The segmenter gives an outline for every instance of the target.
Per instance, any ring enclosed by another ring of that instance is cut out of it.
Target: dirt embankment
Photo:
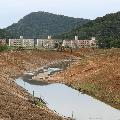
[[[0,53],[0,119],[9,120],[29,120],[27,119],[34,120],[61,120],[65,118],[60,117],[45,107],[38,107],[30,102],[29,100],[31,96],[14,83],[13,79],[18,75],[19,75],[26,71],[31,71],[36,69],[37,68],[47,64],[51,62],[59,60],[64,59],[70,55],[69,53],[50,51],[45,52],[45,51],[39,52],[41,51],[19,51],[15,52],[6,52]],[[95,97],[119,109],[120,109],[120,49],[103,50],[81,49],[79,50],[74,52],[71,54],[79,59],[76,62],[70,66],[70,68],[64,71],[57,73],[50,77],[49,82],[59,82],[67,84],[69,86],[71,86],[78,90],[82,91]]]
[[[26,71],[31,71],[48,63],[51,62],[58,60],[63,59],[66,57],[66,54],[52,51],[53,52],[49,52],[41,51],[43,52],[37,51],[19,51],[15,52],[4,52],[0,53],[0,120],[62,120],[65,118],[60,117],[56,114],[51,111],[47,108],[42,106],[43,107],[38,107],[32,103],[30,102],[31,97],[28,93],[15,84],[15,82],[13,81],[16,76],[21,74]]]
[[[83,92],[95,97],[100,100],[116,108],[120,109],[120,49],[101,50],[84,49],[80,49],[79,51],[73,53],[73,55],[78,57],[80,59],[72,65],[71,64],[70,68],[64,71],[57,73],[50,77],[48,81],[65,83],[65,84],[74,88],[80,91],[84,91]]]

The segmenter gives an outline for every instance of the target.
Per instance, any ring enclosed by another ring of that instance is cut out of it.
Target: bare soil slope
[[[36,51],[15,51],[9,52],[11,51],[7,52],[4,52],[0,53],[0,120],[62,120],[65,118],[60,117],[52,111],[51,111],[46,107],[44,106],[38,107],[31,102],[32,97],[24,90],[20,87],[15,84],[14,80],[16,76],[22,74],[23,72],[33,70],[46,64],[50,62],[51,62],[62,59],[63,58],[67,56],[63,53],[60,54],[56,52],[48,52],[42,51],[44,52]]]
[[[102,101],[106,102],[106,103],[111,105],[116,108],[120,109],[120,49],[98,50],[100,49],[93,50],[91,49],[80,49],[79,51],[75,52],[73,52],[73,55],[78,57],[78,60],[65,71],[63,71],[53,75],[49,80],[50,81],[61,82],[66,84],[69,86],[71,86],[76,89],[84,92],[101,100]]]

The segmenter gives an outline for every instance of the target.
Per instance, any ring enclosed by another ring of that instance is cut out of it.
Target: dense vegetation
[[[0,45],[0,52],[7,50],[9,50],[9,47],[6,45]]]
[[[0,29],[0,39],[8,38],[10,35],[8,32],[2,29]]]
[[[54,36],[54,38],[73,39],[74,39],[74,36],[77,35],[79,36],[79,39],[90,39],[93,35],[98,41],[98,43],[99,47],[103,48],[120,47],[120,12],[109,14],[106,15],[102,17],[98,17],[98,18],[92,21],[84,19],[76,18],[69,17],[61,15],[56,15],[51,13],[41,12],[33,12],[26,16],[17,23],[14,24],[10,26],[5,29],[4,30],[0,29],[0,38],[17,38],[21,35],[22,35],[26,38],[47,38],[48,35],[50,35]]]
[[[56,37],[61,38],[74,39],[74,36],[77,35],[79,36],[79,39],[89,39],[93,36],[95,36],[96,37],[98,41],[98,45],[101,47],[108,48],[115,47],[119,47],[120,49],[120,12],[115,13],[109,14],[108,14],[102,17],[100,17],[92,21],[91,21],[84,25],[76,28],[77,29],[74,29],[70,32],[65,33],[59,36]]]
[[[66,17],[68,16],[58,15],[54,14],[45,12],[33,12],[26,16],[22,19],[16,23],[6,28],[7,32],[8,31],[16,37],[19,37],[21,35],[25,37],[23,38],[45,38],[49,35],[53,35],[52,36],[61,34],[67,31],[71,31],[70,30],[86,23],[90,21],[89,20],[80,18]]]

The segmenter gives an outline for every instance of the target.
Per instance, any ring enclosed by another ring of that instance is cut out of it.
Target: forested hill
[[[0,39],[10,38],[11,37],[12,38],[13,37],[10,33],[3,29],[0,29]]]
[[[80,27],[78,27],[70,32],[62,34],[61,36],[57,36],[57,37],[70,39],[74,39],[74,36],[77,35],[79,36],[79,39],[90,39],[92,35],[96,37],[98,41],[98,45],[101,47],[107,48],[114,47],[120,47],[120,12],[118,12],[116,13],[108,14],[102,17],[98,17],[98,18],[92,21],[91,21],[84,25]]]
[[[67,31],[71,31],[70,30],[77,27],[78,26],[80,26],[90,21],[91,20],[81,18],[77,18],[69,17],[61,15],[58,15],[46,12],[35,12],[31,13],[24,17],[19,21],[18,22],[18,23],[13,24],[5,29],[13,35],[17,37],[19,37],[21,35],[25,37],[26,38],[45,38],[49,35],[53,35],[52,36],[61,34]]]

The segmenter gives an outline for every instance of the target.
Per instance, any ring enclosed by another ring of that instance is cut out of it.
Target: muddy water
[[[56,112],[63,116],[76,118],[74,119],[78,120],[120,120],[120,111],[113,108],[109,106],[104,103],[97,100],[87,95],[81,93],[63,84],[49,84],[42,82],[35,81],[31,80],[31,76],[34,74],[27,74],[27,77],[22,77],[17,79],[17,84],[21,86],[27,90],[28,92],[32,94],[34,90],[34,93],[35,97],[41,97],[46,102],[48,107]],[[54,72],[62,70],[64,68],[57,68],[56,66],[52,67],[52,66],[50,67],[41,69],[41,73],[43,72],[44,75],[44,71],[49,73],[50,74],[54,73]]]

